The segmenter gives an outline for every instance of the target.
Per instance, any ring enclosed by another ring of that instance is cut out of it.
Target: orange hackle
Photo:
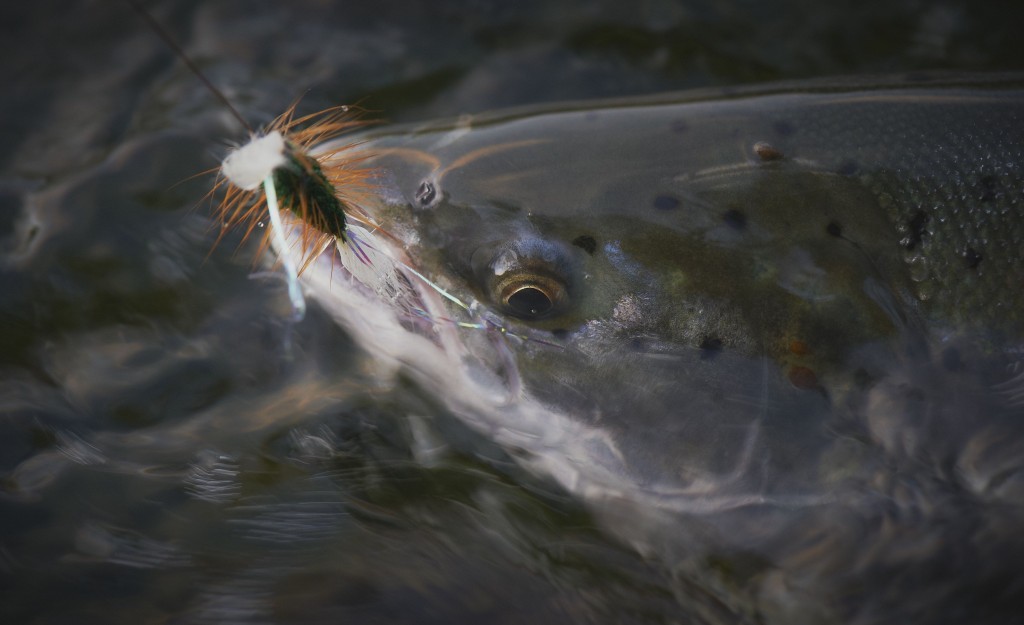
[[[362,164],[371,155],[364,153],[353,153],[363,142],[356,141],[321,150],[313,154],[310,150],[315,146],[372,123],[361,118],[362,110],[347,106],[337,106],[296,118],[297,101],[266,127],[265,134],[277,131],[284,135],[291,163],[298,166],[302,174],[314,181],[318,169],[347,216],[364,223],[372,222],[363,208],[376,186],[373,181],[377,171]],[[262,188],[245,190],[235,186],[218,172],[218,178],[208,197],[223,189],[223,197],[213,212],[222,226],[213,247],[218,245],[230,229],[244,228],[242,244],[259,229],[263,229],[257,257],[262,256],[270,246],[270,229],[265,227],[268,215],[266,197]],[[338,232],[339,216],[330,214],[308,191],[307,185],[296,185],[293,201],[281,205],[304,223],[300,241],[301,253],[300,273],[336,237],[344,238],[343,232]],[[340,215],[342,231],[344,227],[344,215]]]

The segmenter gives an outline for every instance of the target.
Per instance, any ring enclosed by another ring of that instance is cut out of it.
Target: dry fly
[[[249,132],[251,140],[228,153],[219,168],[206,173],[217,172],[217,179],[207,198],[224,195],[214,211],[222,228],[214,246],[233,228],[245,228],[243,242],[270,219],[259,247],[260,256],[274,244],[279,250],[278,257],[285,271],[293,321],[302,320],[306,307],[297,276],[331,244],[351,244],[355,257],[365,264],[373,264],[364,247],[368,245],[346,229],[349,218],[370,227],[373,233],[395,240],[393,236],[373,220],[362,207],[375,189],[376,169],[363,166],[370,155],[358,149],[360,141],[325,149],[314,149],[319,145],[369,123],[361,117],[361,111],[350,106],[339,106],[296,118],[297,101],[259,133],[255,131],[227,99],[205,76],[161,25],[134,0],[126,0]],[[445,298],[475,318],[474,307],[464,302],[407,264],[397,259],[391,259]],[[295,263],[296,256],[290,253],[286,227],[281,217],[281,210],[288,211],[301,222],[299,265]],[[470,322],[440,319],[463,328],[485,330],[534,341],[510,332],[493,321],[478,318]]]
[[[261,133],[253,133],[250,141],[228,154],[222,163],[211,196],[223,190],[223,198],[214,210],[223,228],[214,245],[232,228],[245,227],[244,241],[269,217],[271,226],[266,232],[259,247],[260,256],[268,249],[273,238],[282,252],[279,256],[287,274],[289,293],[296,318],[301,318],[305,306],[298,283],[298,275],[325,248],[336,241],[346,242],[347,214],[363,222],[370,222],[361,207],[372,188],[373,169],[361,166],[366,156],[348,154],[360,143],[345,144],[313,154],[311,148],[366,123],[348,106],[334,107],[295,119],[296,102]],[[286,210],[303,222],[300,244],[301,265],[296,267],[292,255],[285,252],[287,243],[280,210]]]
[[[336,241],[345,242],[347,217],[370,223],[361,206],[372,189],[373,169],[361,166],[367,156],[351,154],[358,142],[312,153],[312,147],[369,123],[360,118],[360,111],[347,106],[339,106],[296,118],[297,101],[259,133],[255,131],[227,99],[205,76],[164,28],[135,0],[126,0],[249,132],[251,140],[227,154],[218,170],[217,179],[208,197],[224,194],[215,211],[222,229],[214,244],[220,243],[228,229],[245,227],[244,241],[269,219],[270,223],[259,246],[260,256],[268,249],[273,241],[281,252],[279,257],[285,270],[294,319],[299,321],[305,314],[305,304],[297,276],[326,247]],[[289,252],[285,228],[280,212],[286,210],[303,223],[298,267]]]

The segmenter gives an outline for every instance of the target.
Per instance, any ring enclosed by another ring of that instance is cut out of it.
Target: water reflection
[[[158,623],[765,622],[803,614],[806,622],[857,612],[863,622],[910,622],[945,594],[967,593],[978,601],[945,613],[948,621],[975,622],[1012,604],[1024,586],[1015,557],[1024,546],[986,539],[1011,535],[1020,527],[1019,411],[998,415],[957,453],[957,409],[992,402],[973,387],[937,384],[926,367],[907,367],[918,379],[891,380],[876,390],[868,437],[905,466],[877,473],[875,517],[844,508],[813,512],[774,539],[788,559],[770,562],[742,542],[694,560],[653,557],[602,533],[590,513],[549,483],[525,474],[502,450],[480,439],[411,384],[395,390],[380,386],[375,362],[315,308],[301,327],[289,327],[282,284],[253,278],[252,250],[232,238],[211,253],[216,228],[200,203],[209,182],[188,177],[216,163],[222,137],[234,135],[222,112],[147,30],[114,4],[82,2],[54,15],[45,2],[6,7],[9,36],[2,37],[11,88],[3,103],[5,151],[0,189],[0,472],[0,619],[5,622]],[[770,78],[928,68],[1003,68],[1020,63],[1017,8],[983,9],[952,1],[920,12],[918,2],[887,2],[873,12],[835,13],[793,1],[777,12],[736,2],[648,3],[639,11],[615,1],[578,10],[547,2],[348,6],[309,2],[254,9],[247,3],[157,3],[156,11],[256,124],[311,87],[310,108],[362,98],[392,120],[444,116],[517,103],[635,93]],[[812,596],[821,578],[884,598],[872,613],[845,596]],[[923,460],[977,498],[970,506],[919,470]],[[928,513],[943,505],[964,506],[958,525],[935,531]],[[888,581],[905,574],[928,592],[912,599],[887,595]],[[997,390],[1009,408],[1021,408],[1021,373],[1015,370]],[[835,454],[835,465],[863,468],[857,432],[850,431],[849,455]],[[944,394],[923,405],[907,386],[940,387]],[[739,534],[751,521],[723,519],[719,531]],[[915,428],[884,418],[893,413],[918,415]],[[815,288],[813,276],[794,274],[793,289]],[[935,564],[908,572],[897,564],[909,560]],[[974,536],[976,551],[956,537]]]

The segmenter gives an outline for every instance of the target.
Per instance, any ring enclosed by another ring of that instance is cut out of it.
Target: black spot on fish
[[[415,197],[421,206],[427,206],[431,204],[436,197],[436,189],[433,183],[429,181],[423,181],[416,190]]]
[[[854,384],[861,390],[867,390],[877,382],[877,378],[869,373],[868,371],[863,368],[858,368],[854,373]]]
[[[971,247],[967,247],[963,254],[965,264],[968,269],[976,269],[983,259],[983,255]]]
[[[587,235],[581,235],[572,240],[572,245],[579,247],[591,255],[595,252],[597,244],[595,239],[591,236]]]
[[[671,122],[670,128],[673,133],[680,134],[685,133],[689,128],[689,126],[685,120],[675,120]]]
[[[780,120],[773,123],[773,128],[775,132],[781,136],[786,137],[793,135],[796,131],[796,127],[791,122],[784,120]]]
[[[702,339],[702,340],[699,346],[702,352],[700,356],[702,360],[708,360],[714,358],[722,350],[723,344],[722,340],[719,338],[714,336],[710,336]]]
[[[784,154],[778,149],[766,142],[758,142],[753,145],[753,151],[761,161],[766,162],[782,160],[784,158]]]
[[[738,209],[730,209],[723,214],[722,217],[723,221],[730,227],[737,231],[741,231],[745,230],[747,221],[746,215]]]
[[[860,170],[859,165],[854,161],[850,160],[843,163],[837,168],[836,173],[843,176],[852,176],[857,174]]]
[[[993,202],[996,198],[997,184],[998,182],[995,176],[986,175],[981,177],[979,182],[982,190],[981,202]]]
[[[910,220],[906,224],[908,232],[901,240],[901,244],[908,250],[912,250],[923,241],[923,237],[927,234],[927,225],[929,221],[929,216],[924,210],[918,210]]]
[[[558,328],[551,331],[552,334],[556,339],[563,340],[568,337],[568,330],[564,328]]]
[[[668,195],[660,195],[655,197],[652,204],[654,208],[665,211],[677,209],[681,204],[678,198]]]
[[[835,221],[830,221],[826,226],[826,231],[830,236],[837,237],[842,237],[842,225]]]
[[[942,352],[942,363],[945,369],[952,372],[958,371],[964,368],[964,364],[961,357],[959,350],[953,347],[949,347]]]

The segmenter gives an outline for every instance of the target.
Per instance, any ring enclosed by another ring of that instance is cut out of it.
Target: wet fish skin
[[[513,113],[377,133],[368,145],[392,192],[377,212],[388,227],[404,234],[418,269],[466,301],[478,300],[510,332],[538,339],[514,345],[515,370],[527,394],[586,424],[608,429],[619,448],[630,448],[626,465],[643,483],[670,484],[702,471],[726,472],[745,447],[744,428],[779,413],[776,445],[821,449],[832,443],[815,425],[834,416],[845,392],[860,406],[864,387],[906,365],[907,350],[958,336],[988,352],[1012,351],[1023,335],[1019,313],[1024,307],[1021,201],[1024,132],[1021,82],[1015,78],[953,85],[775,89],[723,99],[686,96]],[[494,289],[495,275],[520,272],[527,278],[539,271],[561,276],[568,299],[555,313],[530,321],[509,314]],[[495,362],[481,333],[463,332],[459,338],[485,369]],[[731,423],[737,435],[723,435],[722,423]],[[565,349],[546,349],[544,341],[558,342]],[[989,374],[1000,365],[972,366]]]
[[[372,211],[404,247],[395,251],[447,292],[472,305],[470,314],[436,297],[445,311],[425,327],[402,295],[378,300],[337,286],[336,263],[323,262],[306,276],[311,293],[375,356],[392,361],[465,423],[588,503],[616,535],[668,563],[684,580],[719,600],[735,619],[756,614],[767,622],[870,622],[943,615],[952,606],[979,600],[956,574],[942,579],[943,597],[927,592],[928,572],[968,560],[996,594],[1016,584],[1011,554],[1024,554],[1024,545],[1009,528],[1024,515],[1022,493],[992,477],[1021,471],[1019,456],[1000,450],[990,467],[978,455],[997,439],[1018,450],[1024,445],[1019,375],[1024,305],[1021,197],[1024,193],[1024,82],[1017,77],[919,85],[805,86],[712,98],[688,95],[517,112],[374,132],[365,147],[381,171],[382,202]],[[503,300],[516,279],[552,294],[551,311],[533,317]],[[732,580],[721,577],[739,553],[750,559],[752,570]],[[904,571],[899,593],[864,582]],[[987,614],[1006,615],[1013,601],[989,603]],[[491,327],[491,331],[454,328],[455,319]],[[988,528],[971,543],[970,528]]]
[[[774,93],[758,97],[647,105],[642,101],[618,108],[587,107],[539,116],[498,116],[375,139],[374,149],[401,148],[378,160],[393,176],[408,206],[421,207],[420,187],[432,188],[433,207],[413,212],[414,228],[439,235],[423,241],[421,255],[443,249],[442,265],[457,267],[482,299],[495,300],[479,286],[468,258],[487,245],[499,245],[506,232],[538,233],[566,244],[586,235],[602,247],[613,242],[645,263],[668,269],[684,288],[664,287],[666,303],[646,315],[674,318],[674,340],[688,331],[690,342],[713,329],[702,323],[697,330],[679,321],[680,301],[729,298],[728,308],[746,311],[735,330],[725,320],[715,328],[727,344],[751,343],[766,329],[750,317],[764,314],[764,291],[779,286],[745,279],[751,267],[738,265],[756,255],[755,244],[770,266],[753,269],[785,273],[783,246],[800,247],[836,281],[850,280],[842,290],[855,300],[868,336],[885,325],[856,282],[873,271],[883,283],[912,295],[927,321],[1000,329],[1011,339],[1024,329],[1021,199],[1024,144],[1020,90],[1015,82],[996,82],[943,89],[913,88],[815,93]],[[541,325],[570,327],[609,312],[624,289],[603,285],[580,294],[574,308],[580,313]],[[626,284],[632,279],[622,267],[599,267],[590,273],[618,273]],[[800,300],[827,294],[828,289],[809,277],[803,283],[822,292]],[[794,306],[785,305],[769,314],[791,318]],[[769,145],[776,158],[758,155],[757,146]],[[791,273],[806,269],[797,261]],[[599,264],[599,254],[584,261]]]

